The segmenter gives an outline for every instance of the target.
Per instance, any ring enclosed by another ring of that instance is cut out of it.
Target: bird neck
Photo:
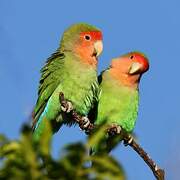
[[[74,51],[75,56],[77,56],[80,61],[84,64],[85,64],[94,68],[97,68],[97,58],[94,56],[90,55],[90,50],[87,48],[82,49],[84,48],[78,48],[74,49]]]
[[[83,64],[89,68],[92,68],[97,69],[98,58],[94,56],[90,55],[90,49],[86,48],[82,48],[76,47],[74,49],[72,48],[66,49],[68,48],[64,48],[64,46],[62,46],[57,50],[64,53],[68,55],[69,53],[72,57],[72,60],[78,61],[82,64]]]
[[[88,64],[82,62],[82,60],[72,52],[66,52],[65,57],[66,55],[66,60],[64,62],[65,70],[72,75],[77,74],[79,76],[84,76],[88,74],[97,74],[97,70],[93,66],[89,66]]]

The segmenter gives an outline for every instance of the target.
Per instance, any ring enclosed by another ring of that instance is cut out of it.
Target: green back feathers
[[[45,65],[41,70],[41,76],[39,84],[38,94],[38,98],[35,109],[34,110],[34,123],[36,122],[43,111],[45,107],[47,102],[51,95],[57,87],[60,82],[61,76],[61,71],[58,70],[63,68],[65,55],[63,53],[57,52],[53,54],[52,55],[50,58],[49,57]]]

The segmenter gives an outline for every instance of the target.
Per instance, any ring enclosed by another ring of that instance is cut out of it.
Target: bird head
[[[123,84],[131,86],[137,86],[142,74],[146,72],[149,68],[149,64],[148,59],[143,53],[137,52],[132,52],[128,53],[112,60],[110,68],[114,77],[118,78]]]
[[[83,23],[79,23],[81,24],[77,24],[73,25],[67,29],[64,33],[63,38],[62,38],[60,47],[62,51],[72,51],[75,55],[79,57],[82,62],[91,65],[96,66],[97,64],[97,58],[101,53],[103,49],[102,36],[102,32],[97,28],[91,25]]]

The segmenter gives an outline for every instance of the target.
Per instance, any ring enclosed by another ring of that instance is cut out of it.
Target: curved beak
[[[142,67],[142,64],[141,64],[137,62],[133,62],[129,70],[129,74],[134,74],[140,72]]]
[[[95,42],[94,45],[94,49],[93,56],[94,56],[98,57],[102,52],[103,48],[103,44],[101,40],[99,40]]]

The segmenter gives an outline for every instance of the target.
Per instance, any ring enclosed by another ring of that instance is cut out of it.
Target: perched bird
[[[60,42],[60,46],[54,54],[49,58],[44,66],[41,70],[41,76],[39,84],[38,95],[37,103],[36,104],[33,115],[33,136],[35,140],[39,140],[43,132],[46,120],[51,122],[53,134],[58,131],[62,124],[67,124],[71,125],[73,123],[66,113],[62,113],[65,111],[68,112],[72,104],[74,109],[82,116],[86,116],[96,100],[97,100],[99,88],[98,84],[97,75],[97,58],[101,53],[103,48],[102,39],[102,32],[97,28],[93,26],[83,23],[75,24],[68,28],[64,33]],[[64,109],[60,104],[59,99],[59,92],[63,92],[65,98],[71,103],[68,109]]]
[[[115,130],[119,133],[122,128],[129,133],[131,133],[135,126],[137,116],[138,112],[139,92],[138,88],[140,80],[142,74],[148,70],[149,66],[148,60],[146,56],[139,52],[130,52],[118,58],[113,59],[110,66],[107,70],[103,71],[99,77],[100,89],[101,90],[97,107],[93,109],[97,112],[95,119],[95,125],[99,125],[104,124],[118,128]],[[98,145],[92,146],[92,151],[96,152],[101,151],[105,151],[109,152],[112,148],[112,143],[107,136],[106,136],[102,142]]]

